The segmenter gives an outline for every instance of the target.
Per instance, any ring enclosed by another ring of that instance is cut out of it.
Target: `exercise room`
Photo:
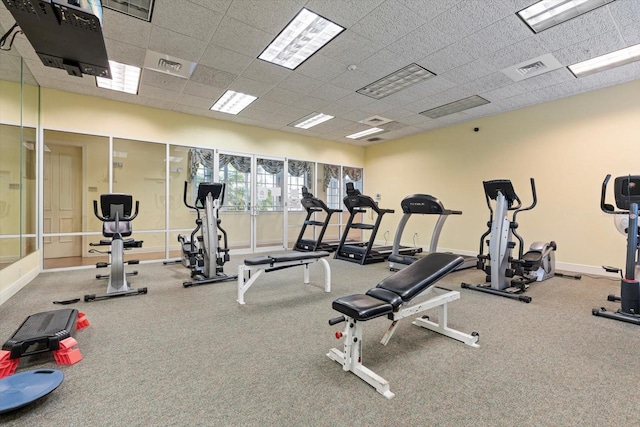
[[[41,425],[310,426],[359,425],[543,426],[637,424],[635,350],[640,344],[640,227],[637,220],[640,201],[640,2],[633,0],[224,0],[209,1],[127,0],[2,1],[0,12],[0,423],[7,426]]]

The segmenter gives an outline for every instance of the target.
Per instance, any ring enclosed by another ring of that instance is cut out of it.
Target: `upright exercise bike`
[[[478,256],[477,268],[485,271],[488,285],[471,285],[463,282],[461,287],[519,300],[526,303],[531,302],[531,297],[521,294],[528,288],[531,283],[547,280],[555,275],[577,279],[582,276],[557,273],[555,269],[555,251],[557,247],[556,242],[534,242],[524,254],[524,240],[516,231],[518,225],[516,218],[518,213],[533,209],[537,203],[537,198],[534,179],[530,178],[533,203],[524,208],[520,199],[516,193],[510,180],[495,180],[483,182],[487,204],[490,211],[490,219],[487,224],[489,229],[480,237],[480,252]],[[518,255],[515,259],[511,253],[516,246],[513,237],[518,241]],[[483,254],[486,236],[490,236],[488,242],[489,254]],[[511,221],[508,216],[509,210],[513,212]],[[491,204],[492,199],[495,203],[495,211]]]
[[[96,263],[97,268],[111,267],[110,275],[97,275],[96,278],[109,280],[106,294],[90,294],[84,296],[84,301],[88,302],[99,299],[143,294],[147,294],[147,288],[132,289],[127,282],[127,275],[137,275],[137,271],[125,273],[124,264],[139,264],[138,260],[124,261],[124,250],[138,247],[142,247],[142,241],[137,241],[129,237],[132,233],[132,227],[131,223],[138,214],[139,208],[139,200],[135,205],[135,211],[132,215],[132,196],[127,194],[102,194],[100,198],[101,213],[98,209],[98,202],[94,199],[93,204],[95,216],[103,222],[103,228],[102,235],[108,239],[101,239],[99,243],[90,243],[90,246],[110,246],[109,250],[104,252],[93,249],[89,252],[107,253],[110,257],[110,263]]]
[[[638,207],[640,203],[640,176],[625,176],[617,177],[614,182],[614,188],[616,204],[618,211],[611,205],[605,203],[607,185],[612,175],[607,175],[602,185],[601,200],[601,210],[607,214],[628,216],[628,223],[626,228],[627,244],[625,274],[622,274],[622,269],[606,266],[602,267],[609,272],[619,272],[621,276],[621,291],[620,296],[608,295],[608,301],[617,301],[621,302],[621,308],[614,312],[607,311],[604,307],[592,310],[592,315],[605,317],[633,324],[640,325],[640,285],[638,281],[640,274],[640,229],[638,219]]]
[[[197,213],[196,227],[192,232],[188,241],[186,236],[181,235],[177,236],[182,248],[182,264],[191,270],[191,278],[194,280],[182,282],[184,287],[208,284],[224,281],[237,279],[237,275],[228,275],[224,273],[224,264],[230,260],[227,236],[226,231],[220,226],[219,211],[224,199],[225,184],[217,183],[199,183],[198,192],[194,205],[190,205],[187,200],[188,190],[188,182],[185,181],[183,199],[185,205]],[[200,214],[204,209],[204,215]]]

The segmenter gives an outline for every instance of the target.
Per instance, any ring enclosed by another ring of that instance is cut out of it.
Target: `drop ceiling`
[[[536,2],[529,0],[155,0],[151,23],[104,8],[103,31],[109,59],[143,68],[148,51],[196,63],[195,69],[188,79],[144,68],[137,96],[97,87],[93,76],[71,77],[63,70],[44,67],[24,36],[17,36],[12,51],[0,51],[0,80],[18,80],[21,55],[30,71],[27,81],[45,87],[243,124],[364,146],[383,142],[639,79],[640,61],[578,79],[565,67],[603,54],[640,43],[640,0],[618,0],[535,35],[515,13]],[[290,70],[256,58],[303,7],[347,28],[297,69]],[[378,100],[355,91],[413,63],[430,71],[436,76]],[[259,97],[236,116],[209,110],[211,105],[228,89]],[[490,102],[471,109],[432,119],[421,113],[475,95]],[[386,130],[369,138],[351,140],[344,137],[373,126],[365,120],[375,116],[391,121],[378,126]],[[314,112],[332,115],[333,119],[306,130],[287,126]],[[516,82],[501,71],[514,66],[537,72]],[[4,4],[0,4],[0,24],[3,33],[14,23]],[[537,61],[550,55],[559,62],[545,71]]]

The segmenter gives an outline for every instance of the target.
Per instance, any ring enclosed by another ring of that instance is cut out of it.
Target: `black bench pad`
[[[404,302],[409,301],[450,272],[454,270],[457,266],[463,263],[464,259],[459,254],[437,253],[430,253],[396,273],[382,280],[376,287],[381,288],[399,295]]]
[[[325,251],[318,251],[314,252],[294,252],[282,254],[273,255],[261,256],[245,259],[244,262],[245,265],[254,265],[271,264],[279,262],[294,261],[310,259],[315,259],[325,257],[330,255],[330,253]]]
[[[346,296],[336,299],[332,304],[333,309],[345,315],[358,321],[364,321],[392,313],[393,309],[392,305],[386,302],[368,295],[360,294],[356,294],[354,295]]]

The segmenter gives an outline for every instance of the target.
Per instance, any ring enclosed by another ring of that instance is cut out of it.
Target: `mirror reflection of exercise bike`
[[[601,210],[607,214],[615,215],[616,227],[627,236],[627,245],[624,276],[622,269],[608,266],[602,266],[607,272],[620,273],[621,277],[621,283],[620,296],[609,295],[607,301],[621,302],[621,307],[615,312],[608,311],[603,307],[591,310],[593,315],[599,316],[634,324],[640,325],[640,285],[638,281],[640,274],[640,228],[638,220],[638,207],[640,203],[640,176],[625,176],[617,177],[614,182],[614,190],[616,205],[619,210],[615,210],[614,206],[605,203],[607,185],[612,175],[607,175],[602,185],[601,200]]]
[[[519,300],[526,303],[531,302],[531,297],[522,294],[534,282],[540,282],[556,276],[580,279],[581,275],[573,275],[555,272],[555,251],[557,247],[555,242],[534,242],[525,254],[524,249],[524,240],[516,231],[518,225],[516,218],[518,213],[533,209],[537,203],[537,197],[534,178],[531,178],[532,204],[523,208],[521,200],[516,193],[510,180],[495,180],[483,182],[487,204],[490,211],[490,219],[487,224],[489,229],[481,236],[477,267],[486,273],[486,280],[490,284],[482,285],[471,285],[467,283],[462,283],[463,288],[480,291]],[[512,252],[516,245],[513,237],[517,238],[518,254],[517,258],[512,257]],[[489,254],[484,255],[484,244],[488,235]],[[509,211],[513,211],[511,221],[508,216]],[[491,206],[492,199],[495,204],[495,209]]]
[[[90,246],[109,246],[110,250],[102,251],[93,248],[88,252],[108,254],[110,258],[110,263],[101,262],[96,264],[96,268],[105,268],[110,266],[110,275],[96,275],[96,279],[108,279],[107,293],[103,294],[91,294],[83,296],[85,302],[113,297],[147,294],[147,288],[132,289],[127,281],[127,275],[138,275],[137,271],[125,273],[124,264],[139,264],[138,260],[124,261],[124,251],[129,249],[142,247],[143,241],[137,241],[129,237],[132,233],[132,227],[131,223],[138,214],[139,208],[139,200],[135,204],[135,211],[132,215],[133,200],[131,195],[114,193],[110,194],[101,194],[100,199],[101,212],[98,211],[98,203],[95,199],[93,203],[95,216],[103,222],[102,235],[108,239],[101,239],[99,243],[90,243]]]
[[[195,229],[191,233],[190,238],[179,234],[178,239],[182,249],[182,256],[180,261],[183,265],[191,270],[191,278],[194,280],[182,282],[184,287],[208,284],[229,280],[236,280],[238,275],[228,275],[224,273],[224,264],[230,260],[227,236],[226,232],[221,226],[221,221],[219,217],[219,210],[223,203],[224,199],[225,184],[217,183],[199,183],[196,200],[192,206],[187,202],[188,190],[188,182],[185,181],[183,199],[184,205],[195,211],[197,216]]]

